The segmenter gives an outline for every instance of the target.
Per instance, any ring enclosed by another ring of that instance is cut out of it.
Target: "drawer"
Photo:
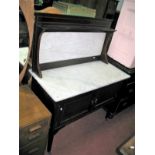
[[[48,135],[49,125],[48,126],[49,122],[48,120],[45,120],[35,123],[34,124],[21,129],[20,128],[20,132],[18,133],[20,133],[19,138],[20,139],[19,146],[21,147],[38,139]]]
[[[43,138],[39,140],[29,144],[29,145],[26,146],[19,150],[19,154],[22,155],[44,155],[44,154],[46,147],[47,142],[47,138]]]
[[[76,117],[84,113],[88,112],[90,106],[92,95],[92,94],[88,95],[85,96],[81,97],[79,97],[81,98],[76,100],[75,98],[75,101],[69,102],[64,104],[64,111],[62,119],[63,122],[68,120],[71,119],[76,116]]]
[[[93,99],[94,103],[95,108],[96,107],[100,106],[105,105],[112,102],[115,98],[116,95],[121,88],[122,84],[121,82],[119,83],[118,83],[111,85],[108,86],[103,89],[100,90],[96,92]]]
[[[116,93],[117,93],[120,88],[122,83],[120,82],[115,84],[114,84],[97,90],[93,92],[90,92],[84,95],[74,98],[74,100],[66,102],[60,105],[61,112],[59,114],[59,118],[57,119],[58,125],[65,124],[75,119],[75,118],[79,118],[83,115],[89,112],[97,109],[105,104],[110,103],[114,101],[114,97]]]

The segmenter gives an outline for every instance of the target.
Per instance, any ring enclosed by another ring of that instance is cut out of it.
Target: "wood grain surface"
[[[19,82],[20,84],[26,72],[27,68],[29,64],[31,52],[32,42],[33,38],[34,24],[34,0],[19,0],[19,4],[25,18],[27,24],[29,36],[29,50],[26,63],[25,64],[21,72],[20,73],[19,78]]]
[[[19,115],[19,122],[20,128],[22,128],[26,126],[30,125],[36,122],[38,122],[44,119],[51,118],[51,114],[46,108],[43,104],[38,98],[31,90],[28,86],[21,86],[19,89],[19,110],[20,108]]]

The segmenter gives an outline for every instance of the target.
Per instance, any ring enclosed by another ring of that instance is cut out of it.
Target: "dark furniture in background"
[[[115,0],[61,0],[61,1],[70,3],[79,4],[80,4],[87,7],[91,8],[96,9],[96,18],[100,19],[105,18],[114,19],[114,14],[115,16],[117,6],[119,1]]]
[[[34,2],[34,6],[35,10],[40,10],[50,6],[52,6],[53,2],[53,0],[42,0],[42,4],[39,4],[39,0],[34,0],[35,4]]]
[[[115,0],[108,0],[105,11],[104,10],[103,18],[114,19],[114,16],[116,12],[117,6],[119,1]]]
[[[19,47],[25,47],[29,45],[29,37],[28,32],[27,25],[25,21],[25,19],[21,10],[19,8]]]

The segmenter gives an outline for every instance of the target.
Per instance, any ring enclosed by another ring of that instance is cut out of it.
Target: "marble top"
[[[96,62],[92,62],[80,64],[69,66],[58,68],[42,71],[42,78],[39,78],[36,74],[31,71],[30,71],[32,75],[42,87],[49,95],[55,102],[57,102],[76,96],[96,89],[115,83],[126,79],[130,77],[130,76],[122,71],[111,64],[105,64],[104,62],[98,61],[94,61]]]
[[[44,63],[60,61],[72,59],[83,58],[96,56],[101,55],[102,50],[106,35],[106,33],[102,32],[44,32],[41,36],[40,42],[39,55],[39,62],[40,64]]]

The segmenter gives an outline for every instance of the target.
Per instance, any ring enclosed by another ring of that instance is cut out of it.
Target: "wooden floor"
[[[106,121],[104,117],[105,117],[105,112],[101,109],[75,122],[67,126],[59,131],[56,135],[54,139],[54,142],[52,147],[52,155],[117,155],[116,150],[117,147],[121,144],[129,137],[134,133],[135,125],[135,110],[133,105],[117,115],[111,120]],[[51,153],[46,152],[45,155],[51,155]]]

